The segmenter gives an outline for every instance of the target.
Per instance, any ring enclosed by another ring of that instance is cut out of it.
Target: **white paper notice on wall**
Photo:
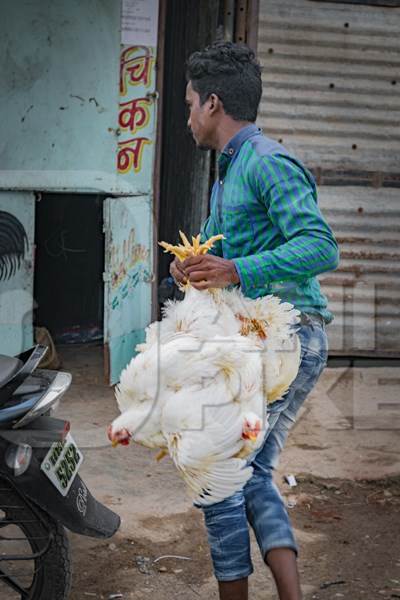
[[[123,0],[122,5],[121,43],[124,45],[130,45],[157,46],[158,28],[158,22],[159,0]]]

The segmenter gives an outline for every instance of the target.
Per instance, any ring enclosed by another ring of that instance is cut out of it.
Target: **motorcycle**
[[[0,355],[0,597],[9,600],[20,598],[24,600],[64,600],[68,598],[71,582],[71,557],[66,529],[76,533],[97,538],[109,538],[119,529],[120,517],[97,501],[91,494],[78,472],[84,457],[71,436],[70,422],[54,418],[50,415],[71,384],[71,374],[41,369],[39,365],[48,348],[38,345],[15,358]]]

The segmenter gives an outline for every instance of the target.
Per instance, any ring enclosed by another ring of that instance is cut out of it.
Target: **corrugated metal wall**
[[[341,249],[341,262],[338,271],[319,277],[336,317],[329,334],[332,353],[340,354],[400,354],[400,188],[400,57],[400,9],[300,0],[260,0],[258,55],[263,66],[264,93],[259,115],[259,123],[268,135],[279,140],[314,172],[319,184],[321,206],[339,241]]]

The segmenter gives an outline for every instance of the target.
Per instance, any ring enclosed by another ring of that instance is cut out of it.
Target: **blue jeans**
[[[269,422],[263,446],[251,460],[253,474],[243,490],[214,505],[202,507],[204,513],[215,576],[220,581],[232,581],[246,577],[254,571],[250,555],[249,522],[255,534],[263,559],[272,548],[292,548],[297,555],[297,546],[288,514],[282,498],[273,480],[273,471],[277,466],[280,453],[286,441],[288,433],[295,421],[297,414],[305,399],[316,383],[327,362],[328,347],[325,326],[313,320],[311,325],[303,325],[298,332],[301,344],[301,361],[298,374],[285,396],[268,407]]]

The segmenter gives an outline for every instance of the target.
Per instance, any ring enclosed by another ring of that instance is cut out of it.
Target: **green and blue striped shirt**
[[[337,243],[317,204],[317,192],[315,182],[310,172],[280,144],[264,136],[257,126],[249,125],[240,130],[225,147],[219,158],[219,180],[215,182],[211,195],[210,214],[202,229],[202,239],[222,232],[226,239],[218,242],[212,250],[215,255],[234,260],[243,293],[249,297],[254,298],[268,294],[273,294],[290,303],[303,312],[320,313],[328,323],[334,318],[327,308],[327,299],[322,293],[316,276],[323,272],[333,270],[338,266],[339,256]]]

